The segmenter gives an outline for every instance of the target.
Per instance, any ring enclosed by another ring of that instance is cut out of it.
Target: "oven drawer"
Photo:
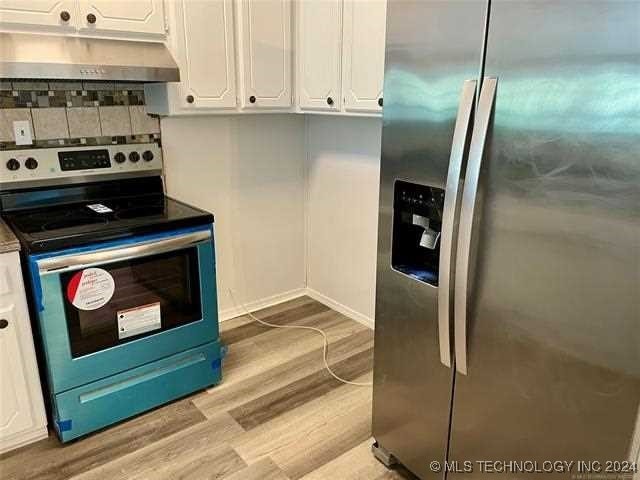
[[[223,353],[220,343],[216,341],[89,384],[53,396],[54,425],[61,441],[65,442],[150,409],[159,405],[221,382],[221,361]]]

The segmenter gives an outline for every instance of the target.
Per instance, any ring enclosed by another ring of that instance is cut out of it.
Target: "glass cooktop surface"
[[[3,216],[23,242],[33,251],[56,249],[116,238],[125,235],[151,233],[155,231],[213,222],[213,217],[208,213],[162,195],[152,195],[135,197],[85,201],[68,205],[61,205],[9,213]]]

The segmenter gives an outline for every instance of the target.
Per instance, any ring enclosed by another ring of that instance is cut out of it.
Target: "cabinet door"
[[[386,0],[369,0],[365,2],[356,0],[345,0],[344,17],[344,24],[343,87],[345,106],[345,110],[377,112],[381,110],[384,68],[386,17]]]
[[[238,0],[238,9],[240,54],[242,89],[241,102],[242,108],[287,108],[292,105],[291,32],[291,0]]]
[[[57,29],[71,29],[75,28],[77,14],[75,0],[0,0],[0,26],[7,26],[17,25],[28,26],[34,26],[53,27]]]
[[[130,0],[124,1],[102,0],[79,0],[79,18],[78,25],[82,33],[93,31],[104,33],[109,31],[114,32],[123,32],[162,35],[165,33],[164,24],[164,17],[162,0]]]
[[[342,0],[310,0],[299,3],[297,14],[298,22],[297,40],[298,92],[298,100],[300,108],[304,110],[340,110],[341,106],[340,82],[342,29]]]
[[[0,328],[0,363],[3,367],[3,373],[0,377],[0,440],[13,434],[20,433],[33,427],[34,422],[27,379],[30,375],[26,370],[20,346],[17,319],[14,305],[10,304],[10,306],[0,307],[0,326],[4,325],[4,328]]]
[[[31,328],[25,296],[18,251],[0,254],[0,363],[3,372],[0,376],[0,453],[47,436],[46,420]]]
[[[181,79],[178,102],[181,108],[232,108],[236,106],[236,84],[232,0],[181,0],[176,9],[176,32],[178,43],[178,56],[181,68]]]

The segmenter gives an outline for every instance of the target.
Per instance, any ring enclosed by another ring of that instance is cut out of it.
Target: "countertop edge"
[[[0,254],[18,251],[21,249],[20,243],[19,241],[13,232],[4,221],[0,217]]]

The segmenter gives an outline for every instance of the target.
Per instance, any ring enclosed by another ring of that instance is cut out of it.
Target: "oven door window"
[[[79,309],[71,303],[69,296],[65,294],[65,308],[71,352],[74,358],[96,352],[197,321],[202,319],[202,312],[197,248],[191,248],[143,258],[124,261],[98,266],[113,277],[113,294],[108,302],[99,308],[92,310]],[[67,293],[70,283],[76,281],[78,272],[70,272],[61,275],[63,291]]]

